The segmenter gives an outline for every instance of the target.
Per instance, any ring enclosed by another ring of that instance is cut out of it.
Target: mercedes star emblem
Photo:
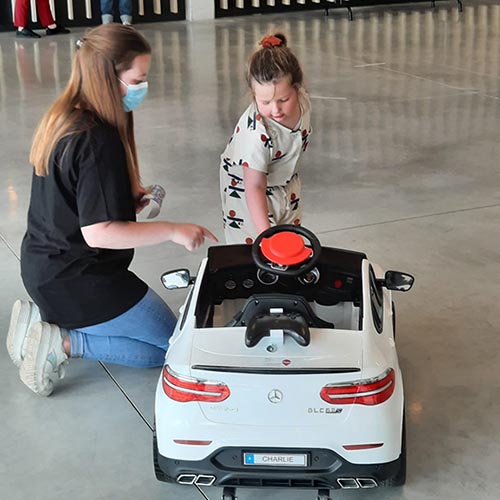
[[[276,389],[271,390],[268,395],[268,399],[271,403],[275,404],[281,402],[283,399],[283,393],[280,391]]]

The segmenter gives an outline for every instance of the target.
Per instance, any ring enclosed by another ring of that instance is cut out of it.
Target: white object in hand
[[[149,207],[149,211],[147,215],[147,220],[155,217],[159,214],[163,200],[165,196],[166,192],[162,186],[158,185],[153,185],[145,187],[146,193],[142,199],[150,199]]]

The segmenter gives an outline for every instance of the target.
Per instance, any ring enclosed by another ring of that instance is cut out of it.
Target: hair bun
[[[277,32],[279,33],[275,33],[273,36],[280,39],[282,42],[282,44],[281,45],[285,47],[287,46],[287,39],[285,35],[281,33]]]
[[[281,34],[277,34],[273,35],[270,35],[263,38],[262,39],[259,43],[262,47],[266,48],[270,48],[282,46],[286,46],[286,38]]]

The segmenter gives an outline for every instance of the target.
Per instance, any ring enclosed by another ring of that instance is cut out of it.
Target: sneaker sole
[[[8,353],[14,364],[18,367],[20,367],[22,360],[22,348],[27,332],[29,324],[41,320],[38,307],[26,300],[16,300],[12,309],[11,318],[6,343]]]
[[[44,388],[43,377],[44,367],[49,353],[52,325],[42,322],[32,327],[26,339],[27,344],[26,349],[26,356],[21,364],[20,373],[21,380],[34,392],[42,396],[49,396],[53,391],[54,383],[49,379]]]

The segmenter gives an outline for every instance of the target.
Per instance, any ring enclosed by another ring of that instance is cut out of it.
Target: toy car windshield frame
[[[257,275],[258,269],[252,258],[252,247],[248,245],[222,245],[208,248],[208,261],[203,274],[196,279],[202,281],[195,311],[197,328],[212,328],[214,307],[229,299],[248,299],[255,294],[282,294],[303,297],[306,302],[328,306],[343,302],[351,302],[361,310],[362,298],[361,269],[363,261],[367,256],[363,253],[327,247],[323,247],[320,258],[316,267],[319,272],[319,279],[312,283],[303,283],[294,277],[281,277],[270,285],[259,282]],[[323,328],[332,326],[323,324]]]

